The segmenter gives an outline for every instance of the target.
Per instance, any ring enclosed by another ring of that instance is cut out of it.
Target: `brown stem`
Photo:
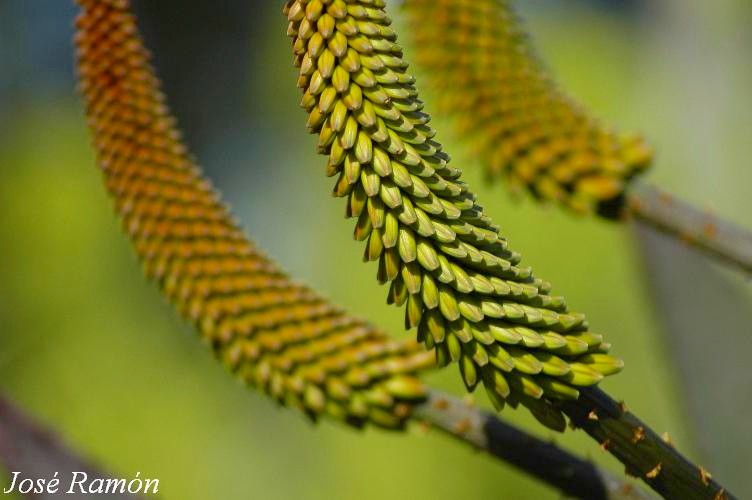
[[[752,273],[752,231],[707,212],[699,209],[684,201],[677,199],[653,186],[642,183],[635,182],[628,196],[628,213],[635,221],[649,226],[672,236],[719,259],[725,263],[739,268],[748,273]]]
[[[546,483],[568,497],[597,500],[633,499],[638,500],[650,498],[647,494],[629,483],[599,468],[592,463],[575,456],[553,444],[530,435],[501,420],[497,416],[433,389],[427,402],[415,408],[415,417],[446,433],[514,466],[520,470]]]
[[[0,465],[4,466],[9,473],[21,472],[23,477],[31,478],[35,481],[40,478],[52,478],[56,472],[60,481],[59,492],[66,492],[72,472],[84,472],[87,476],[87,482],[98,478],[107,479],[112,477],[70,449],[54,434],[14,405],[10,400],[0,394]],[[125,493],[114,492],[107,495],[107,498],[142,499],[144,496]],[[39,494],[29,493],[28,498],[58,498],[58,494]],[[72,498],[79,498],[76,494]]]
[[[562,403],[561,408],[575,426],[581,428],[600,443],[602,447],[626,466],[626,473],[642,479],[654,490],[667,499],[688,500],[702,499],[729,500],[735,497],[714,480],[709,473],[680,454],[667,438],[661,437],[625,408],[624,404],[615,401],[598,387],[581,391],[580,398],[576,401]]]

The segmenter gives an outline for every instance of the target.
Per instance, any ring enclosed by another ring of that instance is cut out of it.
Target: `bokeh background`
[[[75,8],[66,0],[0,0],[0,391],[60,433],[67,442],[117,474],[159,478],[164,499],[341,499],[558,498],[556,493],[512,469],[434,432],[412,428],[406,436],[375,430],[360,432],[325,422],[317,426],[239,386],[212,358],[193,332],[166,305],[153,285],[145,282],[114,217],[94,163],[75,86],[70,39]],[[675,443],[743,498],[752,494],[748,476],[752,442],[748,421],[752,405],[752,287],[749,281],[717,267],[652,233],[560,213],[527,200],[512,201],[501,186],[486,184],[474,159],[453,140],[447,122],[436,116],[439,135],[515,248],[610,340],[628,365],[624,373],[605,382],[603,386],[659,431],[668,431]],[[279,1],[138,0],[143,28],[191,147],[253,237],[290,272],[353,311],[403,336],[400,311],[383,304],[386,291],[375,285],[376,268],[360,263],[361,246],[350,240],[352,223],[343,219],[343,203],[328,196],[332,184],[305,128]],[[752,228],[752,112],[752,5],[746,0],[525,0],[518,3],[551,69],[570,92],[622,129],[643,130],[660,151],[648,180]],[[553,436],[521,412],[505,411],[504,417],[621,473],[623,468],[580,432]],[[458,376],[453,372],[431,377],[434,384],[461,394]],[[400,23],[399,2],[390,2],[391,15]]]

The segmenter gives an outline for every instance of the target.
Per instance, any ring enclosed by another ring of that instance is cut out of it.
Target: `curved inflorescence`
[[[453,115],[460,135],[474,144],[477,155],[490,176],[503,175],[512,188],[526,187],[539,199],[559,203],[577,212],[595,211],[606,217],[619,217],[624,207],[624,193],[630,179],[648,167],[652,159],[652,150],[640,136],[618,134],[603,125],[559,89],[541,64],[509,0],[406,0],[404,4],[416,53],[416,64],[427,71],[441,111]]]
[[[190,158],[181,140],[139,35],[127,0],[79,0],[81,11],[75,26],[80,82],[93,141],[109,193],[148,276],[159,281],[163,292],[182,314],[196,325],[217,355],[241,379],[260,388],[284,404],[304,409],[310,416],[327,415],[355,424],[370,422],[387,427],[400,427],[410,414],[413,403],[423,400],[427,391],[414,374],[434,365],[433,356],[414,341],[396,341],[367,323],[351,317],[309,289],[292,281],[246,238],[215,191]]]
[[[298,85],[304,92],[301,104],[308,113],[308,129],[319,136],[318,150],[328,156],[327,174],[338,177],[333,194],[347,198],[347,216],[356,218],[355,239],[366,241],[364,260],[378,261],[378,281],[390,284],[388,302],[406,306],[406,328],[417,327],[417,338],[433,351],[440,367],[456,361],[469,391],[482,381],[494,406],[522,403],[551,428],[563,429],[565,421],[550,400],[579,398],[578,386],[590,386],[621,369],[622,363],[606,353],[609,347],[599,335],[589,332],[583,315],[568,312],[563,298],[550,295],[550,285],[533,277],[530,269],[519,265],[520,256],[508,248],[506,241],[478,204],[434,136],[399,47],[384,8],[384,0],[290,0],[284,8],[299,74]]]

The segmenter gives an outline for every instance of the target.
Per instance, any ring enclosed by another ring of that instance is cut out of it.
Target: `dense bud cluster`
[[[417,328],[417,338],[435,352],[440,367],[456,361],[469,391],[482,382],[495,406],[523,403],[543,422],[556,429],[564,428],[564,418],[551,403],[552,399],[578,399],[578,387],[596,384],[605,376],[621,370],[622,363],[606,353],[609,347],[599,335],[589,332],[583,315],[568,312],[564,299],[550,294],[550,284],[533,277],[530,268],[520,266],[520,255],[508,248],[497,227],[485,214],[436,139],[405,62],[381,0],[290,0],[285,9],[303,96],[301,105],[308,113],[308,130],[318,135],[318,151],[328,156],[327,173],[337,178],[333,194],[346,198],[347,215],[357,219],[355,238],[366,242],[364,260],[378,261],[378,281],[390,284],[388,301],[404,307],[406,328]]]
[[[526,187],[538,198],[559,203],[577,212],[596,211],[607,217],[618,217],[621,212],[628,180],[649,166],[653,152],[640,136],[620,135],[605,127],[559,89],[544,69],[508,0],[405,0],[404,4],[416,53],[416,65],[426,70],[440,110],[455,116],[461,136],[473,143],[490,176],[503,175],[513,188]]]
[[[109,192],[148,276],[158,281],[169,300],[198,327],[219,358],[243,380],[262,389],[282,403],[305,410],[310,416],[327,415],[355,424],[370,422],[387,427],[400,427],[408,417],[413,403],[425,398],[425,388],[414,374],[434,365],[433,356],[414,341],[395,341],[369,324],[349,316],[307,288],[292,281],[246,238],[217,194],[188,155],[171,116],[126,0],[79,0],[81,11],[76,23],[76,41],[81,90],[86,100],[86,111],[98,159]]]

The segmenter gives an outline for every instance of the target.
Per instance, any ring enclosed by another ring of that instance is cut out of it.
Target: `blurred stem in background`
[[[749,62],[749,52],[752,41],[752,7],[747,0],[664,0],[645,3],[644,29],[654,55],[642,61],[638,83],[641,93],[649,93],[660,99],[676,126],[667,129],[657,129],[663,139],[659,145],[658,167],[652,172],[654,182],[663,188],[680,196],[710,204],[713,209],[748,227],[752,224],[752,212],[739,210],[738,204],[748,196],[748,188],[752,183],[752,169],[738,163],[752,157],[748,100],[752,86],[752,68]],[[644,123],[648,136],[657,124]]]
[[[0,464],[4,465],[7,471],[22,472],[16,484],[16,489],[22,479],[31,478],[35,481],[40,478],[49,481],[55,478],[59,479],[58,494],[42,493],[30,493],[27,497],[36,499],[59,498],[62,494],[71,499],[80,499],[87,498],[91,495],[76,493],[66,493],[71,485],[71,479],[74,472],[86,474],[85,482],[87,486],[98,479],[114,478],[68,447],[53,433],[17,407],[0,393]],[[141,495],[113,493],[102,496],[107,498],[140,499]],[[3,485],[3,490],[8,487]],[[83,477],[79,475],[78,480]]]
[[[665,0],[646,3],[649,37],[659,57],[644,63],[644,73],[658,75],[670,71],[679,75],[681,84],[671,88],[651,85],[650,81],[642,81],[646,92],[658,92],[669,110],[677,110],[674,121],[692,123],[691,127],[674,127],[669,133],[669,142],[662,145],[655,171],[662,185],[706,202],[722,213],[749,227],[752,223],[752,213],[739,209],[749,197],[750,169],[737,164],[752,155],[752,145],[748,140],[752,126],[748,116],[752,71],[748,56],[752,41],[752,6],[747,0]],[[672,354],[683,383],[684,403],[699,448],[709,470],[719,470],[741,498],[752,496],[752,485],[748,479],[752,435],[740,415],[748,415],[752,409],[752,377],[746,367],[752,354],[752,293],[749,276],[738,276],[717,267],[680,244],[638,226],[635,235],[644,258],[645,274],[657,315],[661,320],[666,333],[667,352]],[[740,88],[746,104],[738,103],[739,93]]]
[[[683,200],[677,199],[670,194],[655,186],[634,181],[627,195],[627,218],[644,227],[649,227],[668,236],[691,250],[703,253],[706,257],[731,269],[740,272],[745,276],[752,276],[752,229],[748,229],[727,219],[722,218],[706,209],[701,209]]]
[[[750,334],[752,294],[742,286],[738,286],[737,277],[721,270],[679,243],[642,226],[635,226],[638,243],[644,255],[646,280],[654,301],[654,307],[666,331],[666,338],[683,382],[686,413],[695,431],[694,435],[706,466],[710,470],[723,471],[723,476],[739,490],[740,498],[747,498],[750,492],[748,482],[742,478],[749,472],[747,458],[752,447],[752,435],[739,416],[749,414],[752,406],[749,390],[752,385],[752,373],[746,367],[752,354]]]

